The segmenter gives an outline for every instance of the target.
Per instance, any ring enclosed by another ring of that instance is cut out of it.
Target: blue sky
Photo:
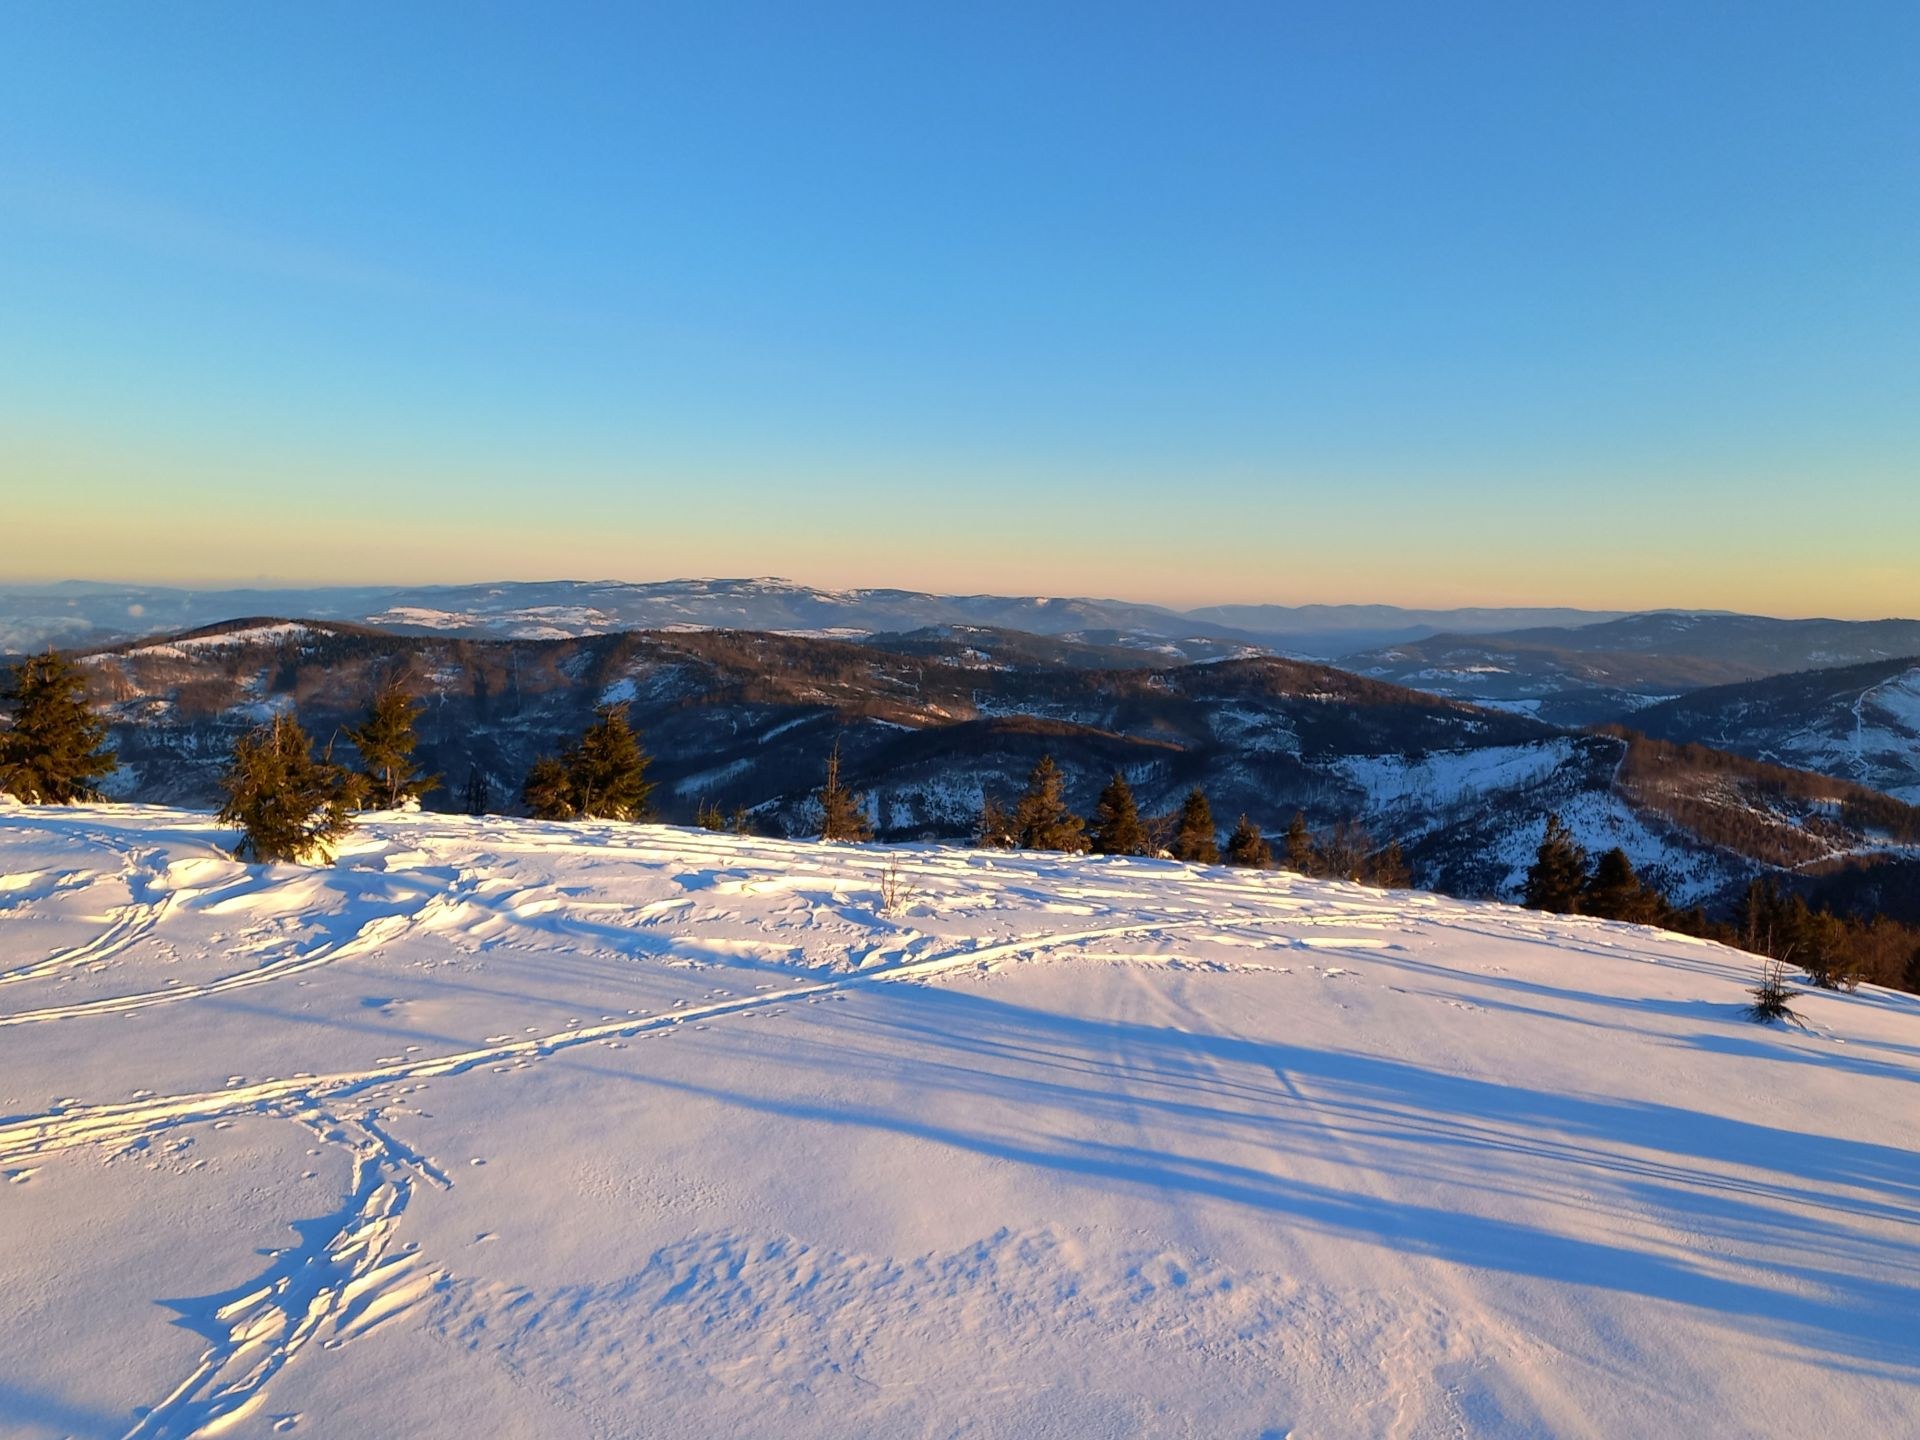
[[[1734,5],[251,5],[18,7],[0,51],[0,461],[12,578],[396,580],[778,573],[820,583],[1114,594],[1150,599],[1667,604],[1846,614],[1920,613],[1920,6],[1757,4]]]

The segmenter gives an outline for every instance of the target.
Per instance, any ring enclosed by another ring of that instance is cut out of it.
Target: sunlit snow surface
[[[369,820],[330,870],[239,866],[205,817],[158,809],[0,810],[0,1434],[27,1436],[808,1436],[1895,1435],[1920,1429],[1920,1002],[1878,991],[1802,998],[1809,1031],[1753,1027],[1740,1014],[1752,960],[1659,933],[1398,893],[1170,864],[800,845],[675,830],[401,816]]]

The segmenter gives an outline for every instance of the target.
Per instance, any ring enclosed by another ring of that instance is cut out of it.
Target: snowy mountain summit
[[[1920,999],[1877,990],[1799,997],[1805,1029],[1752,1025],[1743,1012],[1759,961],[1678,935],[1420,895],[1166,862],[758,841],[682,829],[400,815],[370,818],[327,869],[242,866],[205,815],[127,805],[0,812],[0,1336],[8,1433],[26,1436],[970,1436],[1887,1435],[1920,1433]]]

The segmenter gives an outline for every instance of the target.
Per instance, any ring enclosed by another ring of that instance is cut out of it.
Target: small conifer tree
[[[439,785],[438,777],[422,775],[412,757],[417,744],[416,721],[422,707],[397,684],[386,685],[377,692],[364,723],[345,732],[360,756],[370,808],[394,810],[410,799],[417,799]]]
[[[1012,832],[1020,848],[1081,853],[1087,848],[1083,820],[1068,808],[1064,796],[1064,776],[1050,755],[1043,755],[1033,768],[1026,788],[1017,805],[1012,818]]]
[[[980,816],[976,824],[974,842],[975,848],[998,849],[1012,849],[1016,843],[1011,816],[997,798],[990,793],[983,791]]]
[[[116,754],[106,746],[107,726],[86,701],[84,674],[69,659],[50,648],[45,654],[26,658],[12,670],[6,690],[0,696],[11,710],[11,724],[0,732],[0,790],[28,804],[67,804],[98,797],[96,782],[115,771]]]
[[[1637,874],[1623,849],[1614,847],[1601,855],[1582,891],[1580,907],[1581,913],[1604,919],[1614,919],[1646,924],[1657,923],[1664,908],[1658,895],[1647,887]]]
[[[1545,834],[1525,880],[1524,899],[1527,907],[1563,914],[1577,913],[1587,878],[1587,853],[1573,839],[1572,834],[1555,813],[1547,817]]]
[[[1748,1008],[1749,1017],[1757,1023],[1766,1023],[1776,1020],[1783,1020],[1804,1027],[1803,1019],[1791,1006],[1791,1000],[1800,993],[1791,989],[1785,981],[1783,961],[1772,958],[1767,966],[1760,984],[1752,988],[1748,993],[1754,997]]]
[[[728,827],[727,817],[718,804],[708,797],[703,797],[696,805],[695,823],[698,828],[712,832],[725,832]]]
[[[1272,864],[1272,852],[1258,825],[1243,813],[1229,837],[1225,853],[1226,864],[1245,868],[1268,869]]]
[[[571,787],[573,807],[578,817],[630,821],[642,819],[648,812],[653,785],[645,777],[650,760],[641,747],[622,706],[610,703],[595,710],[595,719],[574,747],[566,753],[565,766]]]
[[[843,777],[839,744],[837,740],[828,757],[825,779],[817,798],[822,811],[821,840],[858,843],[870,840],[872,835],[863,797],[852,790]]]
[[[1189,793],[1183,803],[1170,849],[1175,859],[1201,864],[1217,864],[1220,858],[1216,832],[1209,803],[1203,791],[1196,786]]]
[[[524,780],[521,792],[521,801],[533,818],[550,821],[569,821],[579,814],[567,765],[563,759],[544,755],[536,758]]]
[[[297,862],[332,859],[330,844],[351,830],[351,812],[360,799],[358,778],[326,758],[315,758],[309,737],[291,714],[283,713],[237,740],[222,786],[227,798],[218,816],[222,823],[239,826],[242,835],[235,849],[236,857],[261,862]]]
[[[1087,835],[1094,854],[1138,856],[1149,854],[1150,844],[1147,830],[1140,816],[1134,796],[1123,774],[1117,770],[1098,799]]]
[[[1301,875],[1318,875],[1321,869],[1317,848],[1303,812],[1296,810],[1284,835],[1285,867]]]

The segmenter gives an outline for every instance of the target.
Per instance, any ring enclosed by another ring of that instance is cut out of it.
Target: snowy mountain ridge
[[[0,587],[0,652],[99,643],[214,624],[244,615],[279,614],[371,624],[406,631],[496,638],[547,639],[685,626],[848,636],[916,630],[938,625],[977,625],[1052,635],[1084,634],[1097,641],[1111,636],[1147,645],[1207,638],[1323,658],[1443,630],[1477,631],[1550,623],[1568,625],[1615,618],[1620,613],[1531,608],[1418,611],[1389,606],[1261,606],[1192,611],[1114,599],[1049,596],[946,595],[898,588],[825,589],[771,576],[746,579],[702,578],[659,581],[543,581],[411,587],[292,587],[196,591],[169,587],[92,584]]]

